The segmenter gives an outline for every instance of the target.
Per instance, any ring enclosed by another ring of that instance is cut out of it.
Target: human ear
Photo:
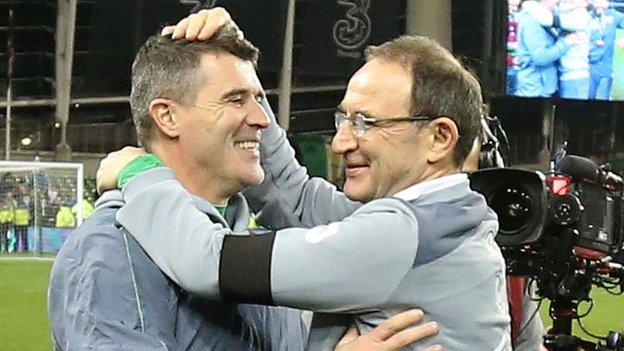
[[[445,117],[440,117],[431,121],[429,127],[432,134],[432,142],[430,145],[427,161],[432,164],[448,158],[452,159],[455,148],[459,138],[459,132],[456,123],[451,118]]]
[[[151,101],[149,108],[149,114],[158,130],[162,133],[171,138],[177,138],[179,135],[179,125],[174,112],[175,108],[170,99],[158,98]]]

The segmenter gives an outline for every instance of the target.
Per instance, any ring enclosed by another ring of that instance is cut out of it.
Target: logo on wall
[[[193,6],[190,12],[194,13],[195,12],[202,8],[211,8],[215,6],[217,1],[218,0],[179,0],[180,4],[185,5]]]
[[[359,58],[361,54],[358,50],[365,44],[369,37],[371,32],[371,22],[367,12],[370,5],[370,0],[337,0],[337,4],[349,7],[344,15],[345,17],[340,19],[334,24],[333,31],[333,35],[334,41],[338,48],[338,55],[347,57]]]

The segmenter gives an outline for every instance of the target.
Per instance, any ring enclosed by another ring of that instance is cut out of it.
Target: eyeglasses
[[[337,111],[334,113],[335,127],[337,131],[345,121],[349,122],[355,136],[360,137],[364,135],[371,127],[381,127],[383,124],[401,122],[428,121],[433,119],[436,117],[426,116],[400,117],[384,119],[380,119],[369,117],[359,113],[349,116],[345,113],[341,111]]]

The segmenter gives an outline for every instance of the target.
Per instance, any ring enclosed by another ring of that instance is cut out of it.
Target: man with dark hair
[[[333,347],[348,325],[355,322],[360,331],[367,331],[385,318],[407,308],[418,306],[428,311],[425,319],[439,321],[440,334],[418,344],[424,346],[440,344],[447,350],[510,350],[509,320],[505,288],[504,262],[493,238],[498,229],[496,217],[482,196],[470,190],[467,177],[459,172],[476,136],[482,104],[479,82],[449,52],[428,38],[404,36],[368,50],[366,63],[350,80],[344,97],[334,116],[337,132],[332,143],[333,151],[343,155],[346,168],[344,195],[322,179],[309,179],[305,170],[295,160],[283,132],[273,121],[262,134],[262,164],[267,174],[262,184],[246,192],[253,210],[261,210],[260,221],[276,228],[291,226],[304,227],[274,230],[262,235],[243,235],[207,217],[196,209],[189,194],[168,169],[160,167],[141,173],[126,183],[123,191],[125,204],[116,217],[163,271],[185,290],[204,296],[234,301],[274,304],[316,311],[308,347],[313,350]],[[121,179],[127,179],[128,169],[137,169],[133,160],[121,173]],[[167,243],[171,232],[183,239]],[[345,193],[351,200],[367,202],[361,206],[344,198]]]

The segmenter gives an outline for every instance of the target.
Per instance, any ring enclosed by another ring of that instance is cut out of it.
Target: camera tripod
[[[544,345],[551,351],[624,351],[624,335],[614,332],[610,332],[604,343],[596,343],[588,341],[572,335],[572,320],[577,317],[576,302],[570,299],[563,297],[558,297],[551,301],[550,312],[553,319],[553,327],[549,333],[544,336]]]

